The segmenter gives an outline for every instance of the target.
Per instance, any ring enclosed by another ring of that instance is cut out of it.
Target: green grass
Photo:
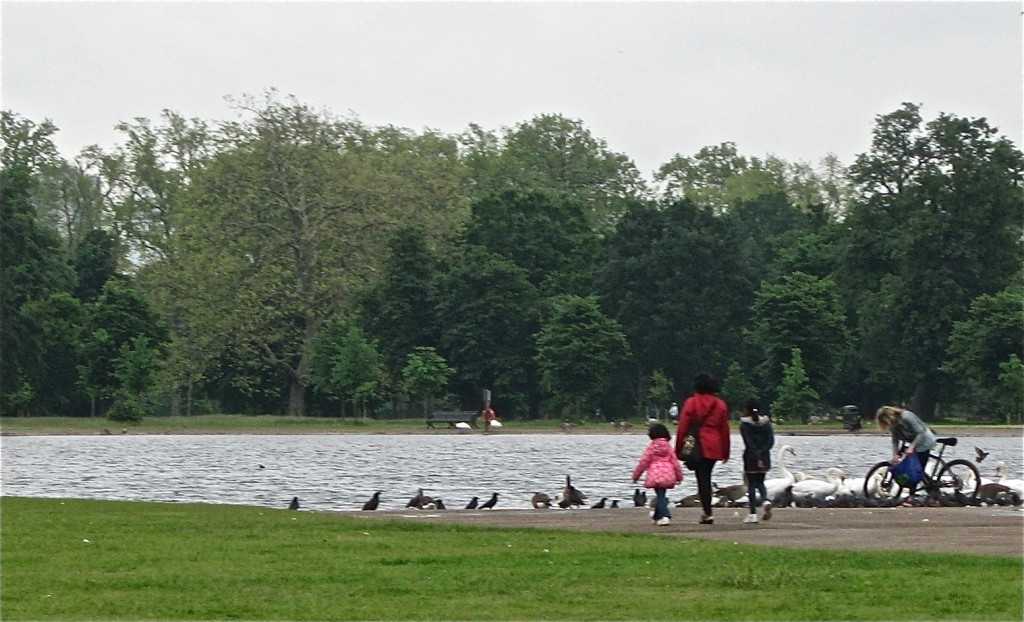
[[[269,415],[252,416],[219,414],[188,417],[147,417],[139,424],[125,424],[108,421],[104,418],[54,417],[0,417],[0,432],[15,434],[103,434],[105,430],[114,435],[122,432],[154,434],[219,433],[229,434],[260,433],[384,433],[421,432],[427,430],[423,419],[382,420],[343,418],[292,417]],[[503,422],[505,433],[528,432],[561,432],[561,422],[554,420],[512,420]],[[782,433],[844,433],[840,422],[832,421],[815,425],[785,424],[776,426],[776,431]],[[615,433],[610,423],[588,422],[576,424],[575,431],[579,433],[602,432]],[[971,428],[983,433],[987,430],[1022,430],[1020,425],[971,424]],[[634,422],[634,432],[643,430],[642,422]],[[932,425],[940,434],[947,425]],[[447,426],[438,426],[439,431],[445,430]],[[953,426],[959,430],[966,426]],[[482,431],[482,424],[476,430]],[[869,424],[868,431],[874,430]]]
[[[644,534],[582,533],[549,530],[501,529],[361,519],[330,514],[246,507],[4,497],[0,503],[0,613],[4,620],[768,620],[1020,620],[1022,609],[1022,567],[1020,559],[961,555],[800,550],[736,545]]]

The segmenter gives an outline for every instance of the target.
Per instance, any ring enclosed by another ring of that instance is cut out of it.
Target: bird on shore
[[[441,498],[437,498],[435,501],[435,509],[440,510],[445,510],[447,509]]]
[[[289,504],[288,509],[293,510],[298,510],[300,506],[298,497],[297,496],[293,497]]]
[[[410,499],[410,500],[405,506],[418,509],[433,509],[435,506],[435,500],[431,497],[424,494],[422,488],[419,488],[416,495]]]
[[[542,508],[546,509],[551,507],[552,500],[548,494],[537,492],[531,497],[531,504],[533,508],[538,509]]]
[[[578,507],[583,505],[586,501],[586,496],[580,491],[572,485],[570,475],[566,475],[566,484],[562,492],[561,497],[558,503],[559,507],[565,509],[571,507]]]
[[[372,511],[377,509],[379,505],[380,499],[381,491],[376,491],[373,495],[362,507],[362,511]]]
[[[645,491],[641,491],[639,488],[635,488],[633,497],[634,507],[644,507],[647,502],[647,496]]]
[[[493,509],[496,504],[498,500],[498,493],[495,492],[487,501],[480,505],[479,509]]]
[[[591,506],[591,509],[604,509],[606,506],[606,502],[608,501],[607,497],[602,497],[598,502]]]
[[[617,509],[620,507],[619,504],[619,500],[612,500],[610,507],[610,509]]]
[[[465,509],[470,510],[477,509],[478,505],[479,498],[475,495],[468,503],[465,507]]]

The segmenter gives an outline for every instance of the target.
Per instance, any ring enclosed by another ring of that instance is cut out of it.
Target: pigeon
[[[990,452],[986,452],[979,447],[975,446],[976,457],[975,459],[977,463],[980,463],[988,456]]]
[[[478,505],[478,502],[479,498],[475,496],[474,496],[464,508],[468,510],[477,509]]]
[[[490,499],[480,505],[479,509],[493,509],[496,504],[498,500],[498,493],[493,493]]]
[[[547,508],[551,507],[552,500],[547,494],[538,492],[532,496],[531,501],[532,506],[536,509]]]
[[[382,492],[378,491],[363,505],[362,510],[367,511],[372,511],[377,509],[379,505],[380,497],[381,493]]]
[[[289,504],[288,509],[293,510],[298,510],[300,506],[298,497],[297,496],[292,498],[291,502]]]
[[[591,509],[603,509],[606,507],[606,503],[608,499],[606,497],[602,497],[600,501],[591,506]]]
[[[635,488],[633,499],[635,507],[644,507],[647,502],[647,496],[645,491],[641,491],[639,488]]]

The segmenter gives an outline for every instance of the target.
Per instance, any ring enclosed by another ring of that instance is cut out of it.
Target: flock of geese
[[[796,456],[796,451],[790,444],[779,447],[774,467],[779,475],[764,480],[768,499],[777,507],[874,507],[894,505],[900,500],[881,498],[865,494],[865,489],[871,491],[880,484],[881,474],[877,474],[874,482],[866,482],[864,477],[848,478],[842,469],[835,467],[828,468],[821,479],[799,471],[791,472],[786,463],[787,456]],[[1024,480],[1006,478],[1006,462],[998,461],[995,467],[996,480],[982,477],[976,498],[968,502],[974,504],[1021,505],[1024,494]],[[571,477],[567,474],[563,490],[553,497],[543,492],[534,492],[529,503],[535,509],[558,507],[564,509],[578,509],[588,505],[588,497],[572,484]],[[747,500],[747,484],[743,483],[725,487],[714,487],[713,504],[718,507],[746,506]],[[444,510],[449,509],[442,498],[426,495],[421,487],[403,507],[420,510]],[[466,510],[483,510],[496,508],[500,494],[494,491],[486,501],[475,495],[462,507]],[[633,507],[653,505],[653,496],[649,501],[647,492],[635,487],[632,499]],[[621,507],[620,500],[602,497],[588,508],[593,509],[613,509]],[[380,507],[382,491],[376,491],[362,506],[362,511],[374,511]],[[675,507],[700,507],[697,493],[678,500]],[[289,505],[289,509],[299,509],[299,500],[295,496]],[[976,461],[980,463],[988,454],[979,449]],[[944,504],[961,505],[965,503],[946,500]]]

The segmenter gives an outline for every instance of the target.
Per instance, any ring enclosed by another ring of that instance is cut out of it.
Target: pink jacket
[[[656,438],[651,441],[645,449],[633,473],[632,479],[636,481],[646,470],[647,476],[643,485],[647,488],[672,488],[683,480],[683,472],[678,459],[668,439]]]

